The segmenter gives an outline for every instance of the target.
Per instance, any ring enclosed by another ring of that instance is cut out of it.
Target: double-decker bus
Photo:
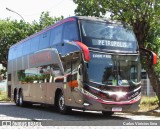
[[[57,106],[60,112],[64,114],[69,112],[72,108],[76,108],[86,110],[92,110],[101,111],[105,115],[111,115],[116,111],[133,111],[138,109],[141,96],[141,75],[140,54],[138,44],[135,36],[131,28],[125,24],[101,18],[76,16],[74,17],[70,17],[60,21],[37,33],[19,42],[10,47],[8,57],[8,94],[15,102],[19,106],[25,106],[37,103]],[[154,60],[155,62],[155,55],[153,55]]]

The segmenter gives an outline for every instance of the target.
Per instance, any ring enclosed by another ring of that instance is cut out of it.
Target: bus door
[[[82,96],[80,94],[80,92],[79,92],[82,87],[82,82],[83,82],[82,78],[83,78],[81,73],[83,72],[81,72],[82,66],[82,52],[80,51],[76,51],[78,52],[73,52],[62,58],[63,65],[64,69],[64,73],[66,77],[66,83],[65,83],[68,88],[67,89],[66,94],[66,98],[71,98],[74,102],[75,103],[71,102],[68,104],[72,104],[70,105],[75,106],[78,104],[82,104],[83,102]],[[76,103],[76,105],[73,104]]]

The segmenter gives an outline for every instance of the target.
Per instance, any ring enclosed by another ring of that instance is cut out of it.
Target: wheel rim
[[[23,102],[23,100],[22,95],[20,93],[19,102],[21,106]]]
[[[62,94],[59,99],[59,106],[60,110],[64,110],[65,106],[64,101],[64,96]]]
[[[18,92],[16,95],[16,103],[18,104],[19,99]]]

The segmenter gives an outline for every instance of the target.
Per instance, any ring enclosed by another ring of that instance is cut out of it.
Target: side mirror
[[[157,55],[153,52],[151,50],[151,57],[152,55],[151,60],[153,65],[157,64]]]
[[[145,56],[149,56],[150,58],[150,64],[153,65],[157,64],[157,55],[152,51],[142,48],[140,48],[140,54]]]

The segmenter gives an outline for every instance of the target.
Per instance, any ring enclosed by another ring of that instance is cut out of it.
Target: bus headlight
[[[119,91],[121,92],[116,92],[116,94],[118,97],[122,97],[126,95],[128,93],[124,92]]]
[[[120,91],[119,91],[117,92],[108,92],[109,96],[115,95],[119,98],[120,98],[126,95],[128,93]]]

